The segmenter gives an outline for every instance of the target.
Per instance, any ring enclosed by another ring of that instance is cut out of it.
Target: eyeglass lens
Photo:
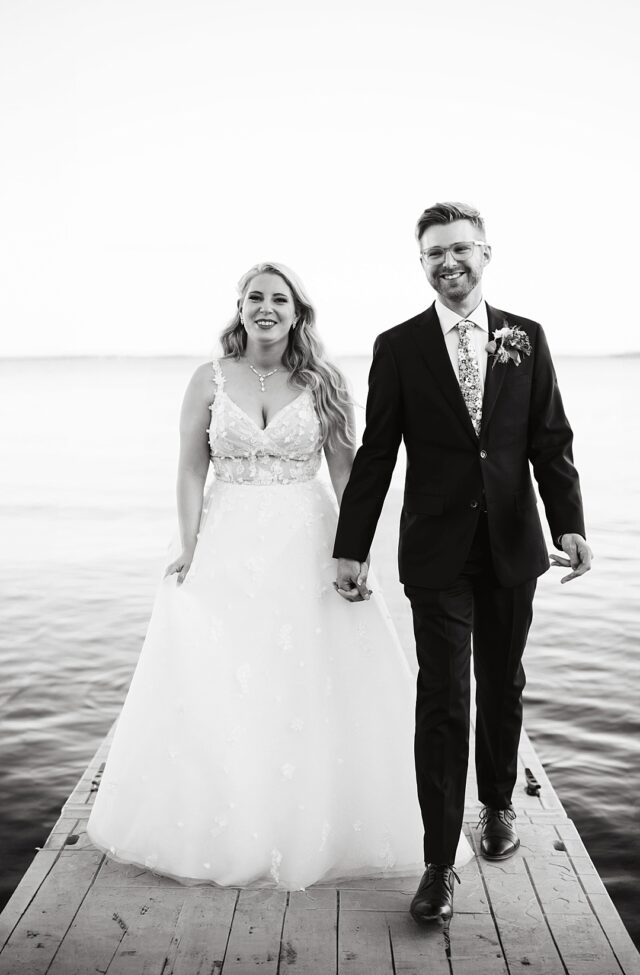
[[[441,263],[444,259],[446,251],[449,250],[454,258],[462,260],[467,259],[473,251],[473,244],[461,243],[457,243],[446,249],[437,247],[431,248],[424,253],[425,259],[430,263]]]

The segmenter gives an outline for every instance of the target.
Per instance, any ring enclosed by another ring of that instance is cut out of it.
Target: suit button
[[[484,449],[480,451],[480,456],[482,459],[486,459],[487,455],[487,453]]]
[[[470,502],[470,506],[472,509],[476,509],[478,506],[478,501],[474,499]]]

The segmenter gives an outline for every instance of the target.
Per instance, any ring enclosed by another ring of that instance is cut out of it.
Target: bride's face
[[[293,296],[289,285],[276,273],[261,273],[252,279],[241,303],[240,314],[249,339],[263,343],[273,343],[286,338],[295,320],[295,309]]]

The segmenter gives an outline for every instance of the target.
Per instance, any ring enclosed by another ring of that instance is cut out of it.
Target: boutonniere
[[[503,364],[511,360],[519,367],[523,355],[531,355],[531,344],[527,332],[517,327],[509,326],[507,321],[503,319],[503,327],[495,330],[493,334],[493,339],[486,344],[485,349],[493,357],[493,368],[499,362]]]

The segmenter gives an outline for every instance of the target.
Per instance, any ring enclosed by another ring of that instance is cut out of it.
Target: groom
[[[579,480],[572,458],[572,433],[563,406],[546,338],[539,323],[490,307],[482,298],[482,274],[492,255],[482,218],[476,209],[459,203],[438,203],[423,212],[416,229],[422,267],[438,298],[427,310],[376,337],[370,374],[365,431],[341,505],[333,556],[339,560],[336,588],[350,602],[368,598],[366,561],[403,437],[406,445],[407,465],[399,544],[399,574],[412,607],[418,664],[415,747],[418,794],[425,831],[425,871],[410,909],[416,920],[449,919],[453,903],[453,866],[462,824],[468,758],[471,636],[476,684],[476,770],[479,799],[483,802],[481,852],[489,860],[504,860],[519,847],[511,798],[515,782],[525,677],[521,661],[531,620],[536,579],[550,567],[530,472],[532,466],[554,543],[568,558],[551,556],[556,565],[571,566],[564,583],[588,571],[593,554],[586,542]]]

